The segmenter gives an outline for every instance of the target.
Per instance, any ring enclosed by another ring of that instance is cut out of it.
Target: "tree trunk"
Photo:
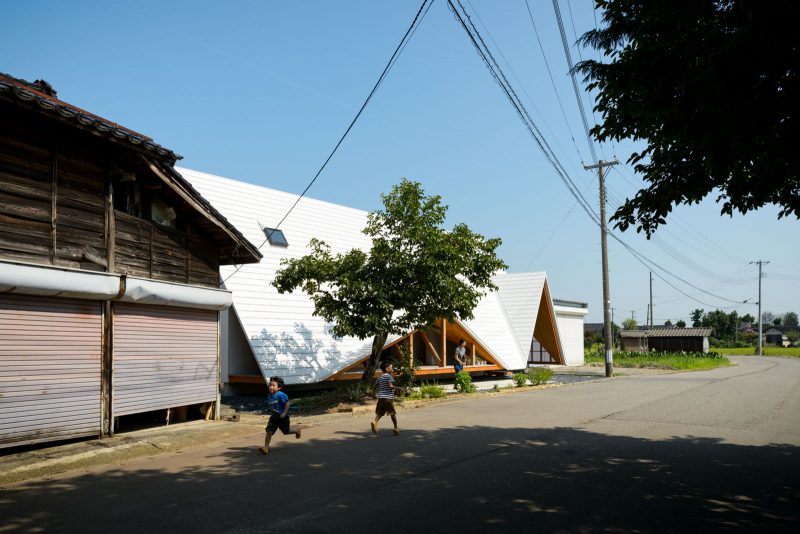
[[[382,351],[389,333],[377,333],[373,339],[372,347],[372,351],[361,379],[362,384],[370,384],[372,380],[380,359],[380,355]]]

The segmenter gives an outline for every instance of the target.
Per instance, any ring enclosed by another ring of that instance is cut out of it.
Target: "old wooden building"
[[[173,168],[178,156],[149,138],[59,100],[50,86],[43,82],[29,83],[0,73],[0,447],[42,441],[114,432],[114,419],[134,413],[205,403],[212,407],[219,390],[219,311],[230,305],[231,293],[220,289],[219,266],[257,262],[262,255]]]

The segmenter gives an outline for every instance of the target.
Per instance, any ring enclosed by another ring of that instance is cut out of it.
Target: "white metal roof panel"
[[[499,289],[498,293],[519,349],[523,354],[528,355],[533,339],[534,330],[547,274],[543,272],[531,272],[529,273],[504,273],[494,276],[493,280]]]

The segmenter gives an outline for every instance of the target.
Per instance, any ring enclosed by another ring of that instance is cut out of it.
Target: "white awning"
[[[53,266],[24,264],[12,262],[0,261],[0,293],[5,293],[44,296],[51,296],[97,300],[110,300],[120,293],[120,275],[101,272],[96,272],[55,267]]]
[[[232,292],[224,290],[211,288],[206,288],[139,278],[127,277],[125,281],[125,292],[118,300],[125,302],[216,310],[222,310],[228,308],[232,302]]]

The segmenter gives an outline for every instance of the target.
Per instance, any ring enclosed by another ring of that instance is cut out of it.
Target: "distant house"
[[[0,447],[60,439],[111,434],[119,416],[203,404],[212,407],[219,396],[219,311],[230,305],[231,294],[219,288],[219,265],[259,261],[260,252],[173,169],[179,156],[142,135],[62,101],[46,82],[29,83],[0,73],[0,354]]]
[[[764,331],[765,341],[766,344],[783,347],[787,347],[791,345],[788,337],[784,332],[791,329],[788,327],[782,327],[773,326]],[[797,329],[797,327],[793,327],[791,328]]]
[[[709,339],[711,335],[712,329],[703,327],[699,328],[689,328],[671,327],[669,328],[657,328],[641,330],[622,330],[620,333],[623,350],[638,351],[646,351],[651,350],[673,352],[709,352]]]
[[[648,350],[647,335],[647,331],[637,329],[635,330],[620,330],[620,338],[621,350],[626,351],[643,352]]]

